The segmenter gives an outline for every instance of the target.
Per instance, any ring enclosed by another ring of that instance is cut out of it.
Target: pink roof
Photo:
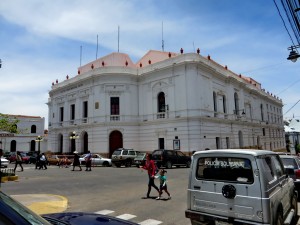
[[[91,62],[85,65],[78,68],[81,74],[82,73],[89,71],[93,69],[102,67],[107,66],[116,66],[121,67],[119,66],[128,67],[135,67],[135,65],[127,54],[123,53],[112,53],[108,55]]]
[[[79,74],[84,73],[97,68],[109,66],[124,67],[129,67],[133,68],[140,67],[140,63],[144,67],[148,65],[152,64],[168,59],[168,58],[177,56],[178,54],[174,53],[151,50],[150,49],[135,65],[132,61],[128,55],[124,53],[112,53],[108,55],[93,61],[85,65],[78,68],[78,70]]]
[[[167,59],[172,57],[176,57],[178,55],[177,53],[165,52],[160,51],[150,50],[136,63],[136,66],[140,66],[140,62],[141,63],[143,67],[149,65],[149,64],[153,64],[158,62],[163,61]]]

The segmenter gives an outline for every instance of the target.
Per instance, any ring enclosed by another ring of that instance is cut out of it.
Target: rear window
[[[297,169],[298,167],[297,163],[296,162],[293,158],[281,158],[281,159],[283,163],[284,167],[288,168],[292,168]]]
[[[245,158],[223,157],[206,157],[204,158],[200,158],[198,159],[196,175],[197,179],[208,180],[223,181],[227,182],[246,183],[253,183],[253,174],[252,170],[251,161]]]
[[[156,150],[158,151],[154,151],[152,154],[152,156],[157,156],[155,155],[159,156],[162,155],[162,150]]]

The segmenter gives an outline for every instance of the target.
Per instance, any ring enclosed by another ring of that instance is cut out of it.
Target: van
[[[287,173],[293,174],[293,170],[285,170],[281,160],[277,154],[271,151],[263,150],[227,149],[225,150],[212,150],[202,151],[194,153],[189,175],[189,179],[187,195],[187,209],[185,212],[186,217],[190,219],[192,225],[207,224],[221,224],[225,225],[236,224],[268,224],[277,225],[290,223],[297,218],[297,194],[292,180]]]

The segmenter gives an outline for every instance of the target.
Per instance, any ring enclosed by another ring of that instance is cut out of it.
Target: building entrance
[[[116,150],[118,148],[122,148],[123,146],[123,136],[121,132],[116,130],[110,133],[109,140],[109,157],[110,159],[115,149]]]

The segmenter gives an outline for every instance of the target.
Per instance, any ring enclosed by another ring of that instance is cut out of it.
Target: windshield
[[[113,155],[121,155],[121,151],[123,150],[118,150],[114,151]]]
[[[0,198],[7,206],[11,208],[28,222],[29,224],[34,225],[50,225],[50,223],[29,209],[25,207],[21,204],[14,200],[10,197],[1,192],[0,193]]]

